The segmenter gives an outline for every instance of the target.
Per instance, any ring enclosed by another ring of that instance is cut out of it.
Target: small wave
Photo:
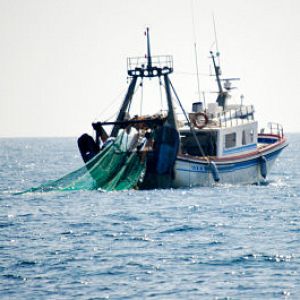
[[[294,256],[292,255],[281,255],[277,254],[273,255],[255,254],[248,254],[243,256],[242,256],[232,260],[232,263],[238,263],[248,261],[253,261],[272,262],[290,262]]]
[[[277,254],[273,255],[267,255],[259,254],[251,253],[253,254],[248,254],[236,257],[224,259],[220,259],[212,258],[212,256],[209,260],[205,261],[197,262],[200,264],[207,265],[222,266],[226,266],[243,265],[248,264],[267,263],[282,263],[291,262],[291,260],[295,257],[292,255],[281,255]]]
[[[221,241],[213,240],[213,241],[208,243],[207,245],[210,246],[220,245],[223,244]]]
[[[276,187],[280,188],[285,187],[290,187],[290,186],[287,180],[280,178],[276,179],[269,179],[268,182],[268,186],[272,187]]]
[[[70,223],[69,226],[73,228],[79,228],[88,227],[92,227],[93,224],[88,222],[83,222],[81,223]],[[71,229],[70,231],[72,231]]]
[[[26,217],[24,218],[29,217],[30,217],[34,215],[32,213],[28,213],[26,214],[20,214],[16,216],[21,217]]]
[[[23,281],[27,279],[21,276],[22,275],[8,274],[3,274],[2,277],[6,279],[16,280]]]
[[[62,231],[61,235],[70,235],[74,233],[72,230],[67,231],[63,232]]]
[[[36,262],[34,261],[24,260],[19,262],[15,265],[18,267],[28,267],[36,265]]]
[[[142,235],[144,236],[134,237],[133,236],[132,240],[137,241],[153,242],[155,241],[153,240],[146,235]]]
[[[110,215],[106,215],[106,217],[120,220],[121,221],[127,222],[134,221],[138,221],[141,219],[137,217],[132,215],[124,214],[108,214]],[[122,223],[117,223],[120,224]]]
[[[261,181],[253,185],[262,186],[269,186],[271,183],[271,181],[267,180],[263,181]]]
[[[0,223],[0,228],[4,228],[14,226],[15,224],[10,222],[8,223]]]
[[[168,229],[165,230],[160,232],[162,234],[169,234],[174,233],[187,232],[196,231],[200,231],[201,229],[202,228],[188,225],[183,225],[181,226],[180,226]]]

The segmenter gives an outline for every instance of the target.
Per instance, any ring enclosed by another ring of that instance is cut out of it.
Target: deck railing
[[[166,68],[173,69],[173,59],[171,55],[161,55],[159,56],[151,56],[151,59],[152,67],[161,68]],[[136,68],[147,69],[148,60],[147,57],[130,57],[128,58],[127,59],[127,67],[128,71],[135,70]]]
[[[249,105],[247,106],[242,106],[237,108],[233,108],[225,111],[211,113],[206,110],[205,113],[207,114],[209,121],[208,125],[221,127],[222,128],[232,127],[237,125],[246,124],[254,120],[254,107],[253,105]],[[188,124],[184,121],[180,122],[185,125],[187,125]],[[176,114],[181,116],[183,114],[181,113]],[[180,117],[177,118],[180,119]]]
[[[281,137],[282,138],[284,136],[283,129],[282,125],[278,123],[272,122],[268,122],[266,130],[265,128],[261,129],[260,133],[263,134],[270,134]]]
[[[247,123],[254,120],[254,106],[250,105],[252,106],[241,106],[237,108],[226,110],[216,114],[209,114],[208,112],[208,117],[213,119],[217,119],[218,121],[218,125],[222,128],[230,127],[241,124]]]

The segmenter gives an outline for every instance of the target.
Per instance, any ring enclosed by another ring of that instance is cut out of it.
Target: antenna
[[[238,81],[241,79],[239,78],[225,78],[220,80],[224,82],[224,88],[228,91],[233,90],[231,89],[236,89],[236,87],[232,87],[232,81]]]
[[[212,13],[213,20],[214,34],[215,38],[216,52],[216,56],[218,59],[218,65],[220,65],[220,54],[218,46],[218,42],[217,37],[216,27],[214,13]]]
[[[200,86],[199,73],[198,63],[197,52],[196,33],[195,24],[194,13],[193,0],[190,1],[191,5],[192,21],[193,28],[194,44],[195,63],[196,65],[197,85],[198,95],[199,101],[201,98]],[[204,100],[204,107],[206,107],[205,98]]]
[[[200,89],[199,74],[198,66],[197,51],[197,46],[196,42],[194,43],[195,57],[196,68],[197,82],[198,93],[199,101],[201,97],[200,96]],[[204,105],[205,107],[205,102]]]

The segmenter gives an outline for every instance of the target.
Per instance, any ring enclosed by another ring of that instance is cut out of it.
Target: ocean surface
[[[95,299],[293,299],[300,299],[300,134],[288,134],[290,146],[284,150],[274,166],[266,184],[242,186],[219,186],[212,188],[201,188],[169,190],[111,192],[89,191],[31,193],[17,196],[12,193],[38,185],[50,179],[56,179],[82,165],[77,149],[76,140],[71,138],[43,139],[0,139],[0,299]]]

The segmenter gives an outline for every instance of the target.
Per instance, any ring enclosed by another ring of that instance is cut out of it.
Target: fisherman
[[[130,152],[131,151],[136,147],[138,140],[139,135],[137,130],[133,127],[130,125],[123,130],[120,130],[119,136],[121,134],[123,135],[121,140],[120,149],[125,152],[128,151]]]

